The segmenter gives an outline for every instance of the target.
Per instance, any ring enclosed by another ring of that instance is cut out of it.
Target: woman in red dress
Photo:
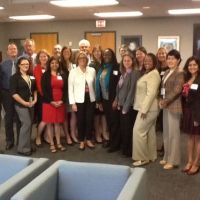
[[[40,147],[42,143],[41,142],[41,135],[43,131],[46,126],[46,123],[42,121],[42,98],[43,94],[42,93],[41,82],[41,78],[43,74],[46,70],[47,63],[50,57],[48,53],[45,49],[43,49],[39,51],[36,57],[36,60],[37,64],[34,69],[34,75],[36,82],[37,91],[38,95],[38,100],[37,102],[35,111],[37,116],[37,123],[38,125],[36,139],[36,146]]]
[[[61,145],[60,136],[60,124],[65,122],[65,102],[67,98],[67,83],[66,78],[64,74],[60,74],[60,68],[59,61],[56,57],[51,57],[47,65],[47,69],[45,73],[43,74],[42,78],[42,82],[43,102],[43,106],[42,119],[46,124],[47,122],[47,131],[50,144],[50,149],[52,153],[56,153],[56,148],[62,151],[63,151],[67,150]],[[57,145],[55,147],[55,145],[53,139],[53,134],[51,130],[52,125],[54,125],[55,134],[56,140]]]

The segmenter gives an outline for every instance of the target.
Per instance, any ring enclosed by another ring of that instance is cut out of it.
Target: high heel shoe
[[[56,148],[54,144],[50,145],[51,154],[52,153],[56,153],[57,152]]]
[[[39,147],[43,147],[42,146],[41,140],[39,140],[35,139],[35,143],[36,147],[41,148]]]
[[[93,143],[89,140],[86,142],[88,148],[92,149],[92,151],[95,147]]]
[[[198,173],[200,169],[200,166],[192,165],[191,169],[188,171],[187,170],[187,175],[194,175]],[[195,170],[193,170],[193,168],[194,166]]]
[[[84,151],[85,150],[85,146],[84,142],[81,142],[79,148],[79,150]]]
[[[188,173],[186,172],[190,171],[191,167],[192,169],[192,164],[191,163],[187,163],[185,167],[181,170],[183,173]]]
[[[66,151],[66,148],[62,145],[61,144],[57,144],[57,149],[59,149],[61,151]]]
[[[80,143],[77,138],[75,139],[76,138],[71,138],[73,142],[73,143],[78,144]]]

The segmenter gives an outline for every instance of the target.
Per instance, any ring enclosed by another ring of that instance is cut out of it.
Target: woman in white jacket
[[[71,106],[72,104],[72,109],[77,115],[78,137],[79,135],[80,144],[79,149],[84,151],[85,147],[85,138],[86,140],[86,144],[89,148],[94,149],[95,145],[91,143],[92,134],[93,122],[95,106],[95,85],[96,73],[94,68],[88,66],[88,59],[85,53],[81,52],[80,53],[77,57],[77,68],[71,70],[69,75],[68,82],[69,102]]]

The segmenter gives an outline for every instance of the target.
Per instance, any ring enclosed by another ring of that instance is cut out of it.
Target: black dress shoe
[[[13,148],[14,146],[14,144],[12,143],[6,145],[6,150],[9,150]]]
[[[32,155],[32,154],[31,150],[30,152],[16,152],[19,154],[24,156],[28,156]]]

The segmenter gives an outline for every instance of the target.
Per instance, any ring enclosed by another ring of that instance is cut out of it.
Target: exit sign
[[[96,20],[96,27],[99,28],[105,28],[106,26],[106,20]]]

